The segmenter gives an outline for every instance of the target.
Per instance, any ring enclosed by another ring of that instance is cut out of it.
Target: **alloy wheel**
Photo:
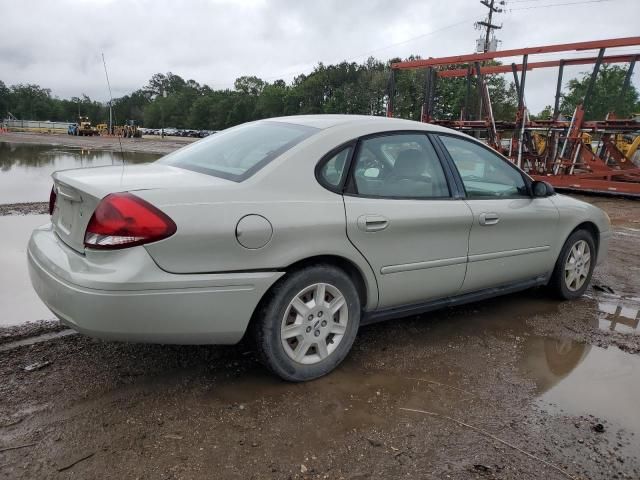
[[[572,291],[578,291],[584,284],[590,272],[591,258],[591,253],[589,245],[585,240],[578,240],[572,247],[565,263],[564,274],[565,283],[567,288]]]
[[[293,360],[302,364],[314,364],[322,361],[334,352],[344,337],[348,321],[348,306],[345,298],[338,288],[327,283],[318,283],[307,287],[298,293],[289,303],[285,311],[281,324],[281,340],[285,353]]]

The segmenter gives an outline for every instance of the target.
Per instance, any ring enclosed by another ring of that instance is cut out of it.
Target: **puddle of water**
[[[533,337],[520,362],[520,367],[524,376],[535,381],[540,402],[554,414],[593,415],[603,420],[613,423],[616,428],[623,428],[629,432],[640,432],[640,417],[637,413],[637,403],[640,398],[640,356],[629,354],[613,347],[607,349],[579,343],[566,339],[560,340],[538,337]]]
[[[118,152],[91,150],[57,146],[20,144],[0,142],[0,204],[26,202],[47,202],[52,183],[50,176],[54,171],[67,169],[122,164],[122,154]],[[126,163],[142,163],[154,161],[161,156],[157,154],[125,152]]]
[[[18,325],[29,321],[46,320],[54,319],[54,316],[40,300],[33,289],[28,276],[26,251],[29,238],[33,229],[50,221],[48,215],[30,215],[28,216],[0,216],[0,232],[2,232],[2,248],[0,248],[0,326]]]
[[[596,299],[598,303],[598,316],[599,328],[603,330],[617,331],[626,334],[640,334],[640,298],[633,296],[629,296],[610,294],[600,294]]]
[[[259,369],[254,372],[246,372],[234,380],[220,384],[208,393],[208,400],[233,405],[237,408],[254,408],[258,405],[271,414],[278,411],[278,405],[287,404],[292,412],[304,411],[303,427],[306,435],[305,441],[318,445],[330,442],[337,435],[342,435],[354,429],[367,428],[380,428],[398,424],[397,409],[401,407],[427,410],[443,414],[449,414],[462,402],[475,399],[473,395],[462,393],[454,387],[444,383],[452,379],[431,380],[429,375],[422,374],[424,379],[420,380],[409,374],[405,376],[379,370],[366,370],[350,359],[329,375],[312,382],[294,384],[283,382]]]

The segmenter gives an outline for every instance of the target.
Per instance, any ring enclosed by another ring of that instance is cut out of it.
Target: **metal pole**
[[[481,71],[481,66],[480,62],[475,62],[476,75],[477,81],[477,89],[480,103],[479,106],[479,119],[483,119],[483,104],[482,100],[483,94],[482,89],[483,85],[483,81]]]
[[[162,94],[163,100],[162,98],[160,106],[161,110],[161,138],[164,138],[164,110],[163,106],[164,100],[166,97],[166,90],[162,90]]]
[[[519,97],[520,93],[520,85],[518,76],[517,71],[517,65],[514,63],[512,63],[511,66],[514,79],[514,83],[515,87],[518,97]]]
[[[524,95],[526,76],[527,72],[528,54],[524,54],[523,57],[522,68],[522,72],[520,78],[520,85],[519,106],[521,109],[524,105]]]
[[[486,30],[484,49],[485,53],[489,51],[490,31],[491,33],[492,25],[492,15],[494,11],[494,0],[491,0],[489,7],[488,22],[487,21],[488,24]]]
[[[626,93],[629,88],[630,83],[633,73],[634,67],[636,62],[640,57],[636,56],[630,61],[628,70],[627,70],[621,91],[619,97],[618,102],[618,106],[622,106],[624,101],[624,97]]]
[[[569,135],[571,131],[576,118],[577,108],[579,107],[576,107],[569,126],[567,132],[560,155],[560,159],[564,158],[564,156],[568,142],[569,138]],[[554,174],[557,173],[557,165],[554,170]]]
[[[589,82],[582,104],[583,104],[583,109],[586,111],[587,106],[593,91],[599,70],[602,63],[602,60],[606,49],[601,47],[591,76]]]
[[[557,83],[554,107],[552,120],[556,121],[559,115],[559,108],[561,92],[562,88],[562,83],[564,66],[565,60],[560,60]]]
[[[469,109],[469,105],[471,89],[471,75],[472,69],[469,64],[467,68],[466,85],[466,91],[464,103],[464,120],[470,120]]]
[[[526,109],[524,101],[524,93],[526,78],[527,67],[528,57],[528,53],[523,56],[522,68],[522,72],[520,77],[519,100],[519,109],[521,112],[521,126],[519,138],[518,149],[517,166],[520,168],[522,165],[522,152],[526,120]]]

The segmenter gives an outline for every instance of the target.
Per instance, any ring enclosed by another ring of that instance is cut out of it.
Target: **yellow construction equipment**
[[[546,147],[547,137],[544,133],[533,132],[532,136],[536,151],[537,155],[544,155]],[[588,146],[588,148],[592,148],[592,136],[588,133],[582,131],[581,136],[584,145]]]
[[[84,116],[80,116],[78,119],[77,128],[74,135],[83,136],[89,136],[98,135],[98,132],[96,128],[92,126],[90,121],[88,117]]]
[[[142,136],[137,124],[136,120],[126,120],[122,132],[122,136],[126,138],[139,138]]]
[[[635,165],[640,165],[640,135],[633,136],[629,135],[617,134],[615,137],[615,142],[616,146],[625,157],[626,159],[632,161]]]
[[[104,123],[103,123],[96,125],[96,127],[97,130],[99,135],[103,136],[108,134],[108,125]]]

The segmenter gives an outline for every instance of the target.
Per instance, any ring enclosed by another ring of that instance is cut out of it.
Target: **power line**
[[[360,58],[367,57],[375,53],[409,43],[424,38],[434,35],[441,32],[467,23],[473,20],[479,19],[475,16],[473,17],[469,17],[455,23],[447,25],[432,31],[413,37],[403,41],[390,44],[356,55],[349,57],[340,59],[336,59],[326,62],[330,64],[342,62],[349,62]],[[262,78],[262,80],[268,81],[269,80],[280,79],[291,74],[291,72],[287,72]],[[210,86],[213,88],[223,86],[223,84],[214,84]]]
[[[508,9],[509,12],[519,11],[526,10],[541,8],[547,8],[563,6],[576,5],[596,3],[610,2],[614,0],[585,0],[581,1],[550,4],[530,6],[523,7],[511,9]]]

